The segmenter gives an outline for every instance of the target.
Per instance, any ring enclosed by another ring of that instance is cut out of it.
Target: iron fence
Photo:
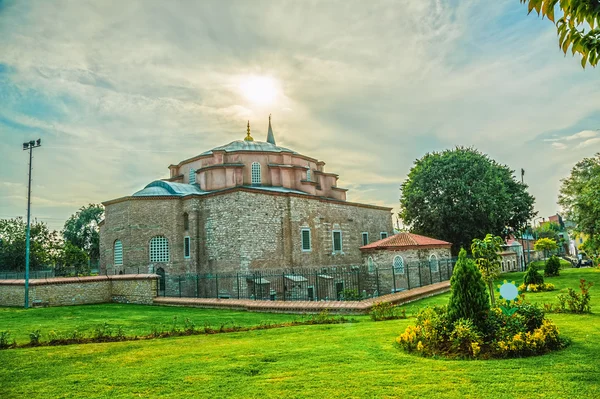
[[[342,300],[359,300],[402,291],[449,280],[456,262],[455,258],[441,259],[434,264],[427,261],[406,263],[401,267],[383,267],[369,269],[367,265],[279,270],[261,270],[244,273],[219,273],[211,274],[161,275],[157,288],[159,296],[258,300],[285,301],[319,301]]]

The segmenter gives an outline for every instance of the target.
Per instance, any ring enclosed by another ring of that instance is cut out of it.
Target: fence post
[[[356,270],[357,278],[357,286],[358,294],[361,295],[361,291],[360,278],[361,274],[359,269]]]
[[[219,296],[218,279],[218,273],[215,273],[215,279],[216,293],[216,297],[218,300]]]
[[[410,264],[411,263],[407,262],[406,272],[407,278],[407,285],[409,291],[411,289],[410,284]]]
[[[182,295],[181,290],[181,284],[182,276],[178,276],[178,280],[179,292],[179,297],[181,298]]]
[[[418,267],[419,281],[419,287],[423,286],[422,285],[421,269],[421,265],[420,262],[417,262]]]
[[[319,299],[319,295],[318,288],[319,284],[318,275],[318,271],[315,270],[315,283],[314,287],[315,297],[315,301],[318,301]]]
[[[237,298],[239,301],[240,297],[240,284],[239,273],[236,273],[237,285]]]

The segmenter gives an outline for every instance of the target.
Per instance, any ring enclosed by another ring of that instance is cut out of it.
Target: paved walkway
[[[443,282],[409,290],[360,301],[275,301],[240,299],[191,298],[167,297],[158,297],[154,298],[154,304],[164,305],[241,310],[260,312],[283,313],[317,313],[326,310],[332,313],[358,314],[367,313],[375,303],[386,302],[397,304],[402,304],[449,291],[451,286],[448,280]]]

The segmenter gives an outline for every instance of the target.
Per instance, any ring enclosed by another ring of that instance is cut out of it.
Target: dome
[[[213,151],[238,152],[245,151],[268,152],[273,152],[278,153],[285,152],[293,154],[297,154],[295,151],[266,142],[254,141],[237,140],[228,144],[214,148],[201,154],[201,156],[213,154]]]
[[[149,184],[143,189],[133,194],[134,197],[153,196],[183,196],[191,194],[204,194],[205,192],[200,189],[197,185],[192,184],[176,183],[159,180]]]

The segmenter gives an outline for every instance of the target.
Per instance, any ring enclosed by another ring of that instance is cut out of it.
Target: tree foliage
[[[553,239],[549,238],[539,238],[534,245],[534,249],[537,251],[545,251],[543,252],[557,250],[558,246],[557,242]]]
[[[600,251],[600,153],[596,153],[595,157],[589,158],[585,158],[574,166],[569,177],[565,179],[561,180],[561,184],[559,196],[559,203],[566,212],[567,217],[576,224],[575,231],[582,233],[587,234],[589,243],[586,240],[586,246],[594,252]]]
[[[7,271],[21,272],[25,270],[26,242],[26,222],[22,217],[10,219],[0,219],[0,270]],[[57,232],[49,229],[47,225],[34,219],[31,223],[30,230],[30,270],[38,270],[44,267],[53,265],[60,253],[61,241]]]
[[[416,233],[436,237],[453,243],[453,252],[457,253],[459,248],[470,246],[474,237],[482,237],[489,233],[498,236],[505,236],[510,232],[519,231],[534,214],[533,210],[534,198],[526,190],[527,186],[516,181],[511,170],[505,165],[499,164],[485,155],[472,148],[457,147],[456,149],[426,154],[423,158],[416,160],[401,188],[400,210],[399,218]]]
[[[484,281],[488,287],[490,299],[492,306],[495,306],[495,300],[493,284],[494,280],[500,275],[500,257],[499,253],[502,245],[504,243],[501,237],[488,234],[483,240],[479,239],[473,239],[471,246],[471,250],[477,266],[481,273]]]
[[[90,273],[89,257],[86,251],[74,245],[69,242],[65,242],[60,254],[57,258],[55,269],[56,275],[68,275],[72,274],[79,275],[86,275]]]
[[[463,248],[461,250],[450,281],[451,285],[451,292],[448,304],[448,315],[451,321],[455,321],[462,318],[473,320],[476,324],[490,310],[490,304],[486,292],[486,288],[481,273],[478,269],[473,260],[467,258],[467,253]]]
[[[544,275],[548,277],[557,276],[559,276],[560,272],[560,262],[559,258],[555,256],[551,256],[546,262],[544,270]]]
[[[566,56],[569,47],[573,56],[576,52],[582,56],[581,64],[584,69],[587,63],[595,67],[600,59],[600,0],[520,0],[522,3],[527,4],[529,13],[535,10],[542,18],[546,17],[555,24],[559,38],[559,47]],[[555,20],[555,12],[558,4],[558,11],[563,15],[557,20]],[[586,27],[588,30],[586,34]]]
[[[63,233],[64,240],[85,251],[91,260],[95,261],[99,259],[99,230],[98,225],[103,218],[104,212],[104,207],[99,204],[90,204],[81,208],[65,222]]]
[[[526,274],[524,276],[524,285],[527,285],[526,286],[531,284],[535,285],[539,285],[544,283],[544,279],[542,275],[538,272],[538,268],[535,264],[531,263],[528,267]]]

